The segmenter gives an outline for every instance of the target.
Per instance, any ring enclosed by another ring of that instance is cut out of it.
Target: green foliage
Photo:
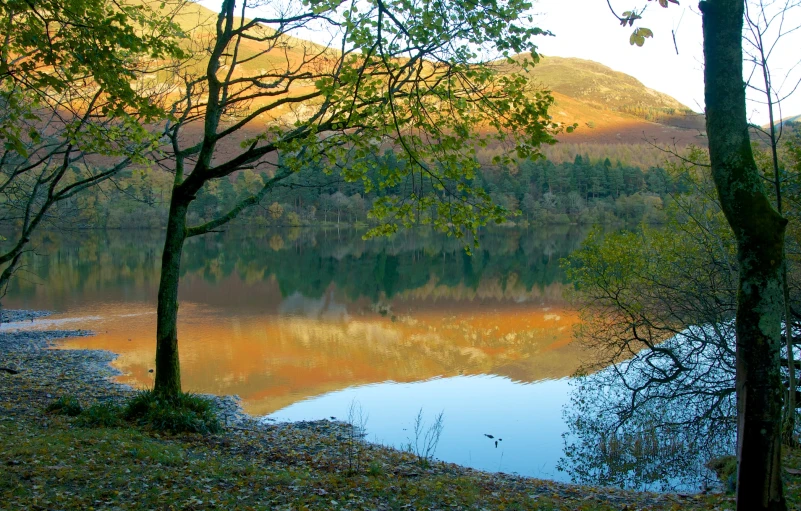
[[[630,27],[643,18],[642,15],[645,10],[645,6],[639,10],[635,9],[630,11],[624,11],[621,15],[617,15],[620,25],[624,27],[628,25]],[[649,29],[642,27],[636,27],[630,37],[630,44],[632,45],[643,46],[645,39],[653,36],[653,32]],[[672,3],[678,5],[680,1],[676,0],[656,0],[661,7],[666,8]]]
[[[76,397],[69,395],[64,395],[48,405],[45,410],[49,413],[54,413],[74,417],[79,415],[83,411],[80,403]]]
[[[671,194],[684,192],[689,185],[658,166],[642,169],[636,165],[606,161],[593,154],[584,154],[579,162],[573,157],[561,163],[544,160],[524,160],[510,166],[497,168],[486,166],[479,168],[469,186],[482,189],[496,205],[503,208],[502,219],[533,224],[638,222],[663,223],[665,202]],[[383,196],[401,197],[411,193],[411,186],[405,183],[364,194],[362,182],[345,182],[333,179],[322,170],[312,166],[304,166],[270,194],[270,203],[243,213],[240,224],[250,226],[295,226],[331,223],[355,225],[356,221],[367,228],[375,227],[378,221],[370,216],[371,205]],[[77,214],[69,220],[85,226],[107,228],[157,228],[162,226],[167,213],[167,200],[172,184],[171,177],[164,172],[142,171],[121,173],[114,181],[75,201]],[[251,192],[254,184],[265,177],[255,175],[245,180],[241,172],[232,183],[227,180],[202,189],[190,209],[189,220],[194,223],[202,223],[222,215]],[[384,166],[392,168],[398,165],[399,155],[394,151],[386,151],[382,154],[366,156],[367,178],[374,179]],[[415,213],[436,218],[439,214],[435,209]]]
[[[728,493],[733,493],[736,487],[737,464],[737,460],[736,456],[722,456],[710,460],[707,465],[709,469],[714,472]]]
[[[374,461],[369,464],[368,471],[368,475],[375,477],[380,477],[384,476],[386,472],[381,464]]]
[[[91,427],[119,427],[125,424],[122,415],[122,408],[115,403],[97,403],[84,410],[78,415],[76,423],[82,426]]]
[[[39,107],[55,98],[64,98],[69,102],[76,100],[79,113],[83,94],[75,92],[91,83],[105,93],[101,114],[108,117],[127,117],[131,108],[151,121],[165,114],[160,106],[152,103],[136,84],[142,59],[162,59],[184,56],[176,41],[181,35],[180,30],[164,12],[148,3],[129,4],[104,0],[50,0],[31,2],[13,0],[1,4],[4,38],[0,62],[0,100],[4,105],[5,117],[0,125],[0,135],[7,149],[12,148],[26,157],[25,139],[36,139],[36,130],[25,134],[20,129],[19,119],[37,119]],[[72,130],[72,124],[68,124],[66,131]]]
[[[25,250],[33,232],[52,219],[80,220],[80,207],[91,201],[83,192],[112,178],[131,164],[149,165],[147,155],[158,147],[160,134],[153,133],[162,127],[167,114],[163,101],[170,91],[152,78],[173,60],[185,57],[177,44],[182,32],[171,21],[166,2],[151,6],[148,0],[129,3],[107,0],[48,0],[32,2],[14,0],[0,3],[2,41],[0,47],[0,190],[3,212],[0,227],[8,236],[0,245],[0,265],[4,266],[0,279],[0,288],[4,289],[17,268],[20,254]]]
[[[163,431],[171,433],[197,433],[206,434],[219,432],[221,428],[215,405],[207,398],[187,393],[182,393],[175,396],[162,396],[151,390],[141,391],[127,403],[122,413],[123,417],[140,425],[158,431]]]
[[[235,16],[233,2],[223,2],[207,69],[227,71],[197,78],[218,95],[208,100],[209,110],[197,110],[197,102],[185,101],[191,111],[175,113],[189,121],[176,127],[176,133],[192,122],[205,117],[207,135],[216,130],[213,143],[183,149],[180,157],[199,155],[190,181],[179,174],[176,184],[181,193],[194,197],[199,188],[211,189],[211,182],[240,170],[269,155],[277,156],[282,168],[269,182],[277,182],[302,169],[339,174],[345,182],[359,184],[363,194],[378,193],[369,210],[370,227],[366,236],[390,234],[403,227],[425,224],[459,238],[490,222],[503,223],[506,211],[494,204],[484,190],[471,186],[478,170],[476,148],[492,145],[508,148],[494,158],[493,164],[510,164],[518,158],[538,158],[540,145],[554,143],[553,135],[565,128],[551,121],[546,111],[554,100],[547,91],[537,90],[522,71],[538,60],[532,38],[548,33],[531,25],[531,19],[523,14],[532,5],[526,0],[471,2],[369,1],[356,7],[336,2],[314,0],[296,6],[291,22],[275,21],[231,30]],[[284,115],[278,108],[299,103],[309,111],[292,122],[258,123],[263,132],[240,142],[240,153],[209,168],[217,143],[261,117]],[[343,52],[298,51],[302,42],[290,39],[288,29],[295,25],[315,26],[324,17],[340,28],[341,41],[331,42]],[[262,30],[276,30],[255,55],[238,55],[239,36],[256,39]],[[269,45],[286,39],[287,63],[266,62]],[[261,105],[251,116],[227,118],[229,110],[248,100]],[[389,145],[397,150],[397,164],[387,165],[371,157]],[[307,69],[314,69],[314,91],[295,89],[296,82],[307,79]],[[272,92],[264,92],[264,82],[271,82],[276,90],[286,87],[286,94],[274,103]],[[226,223],[243,209],[236,206],[217,218]],[[266,65],[258,71],[246,62],[261,59]],[[206,231],[207,222],[199,229],[189,229],[192,236]],[[511,55],[529,52],[531,57],[511,59]],[[501,73],[496,60],[506,60]],[[230,120],[235,126],[223,129],[224,123]],[[227,83],[221,89],[213,83]]]
[[[124,425],[126,420],[156,431],[162,431],[172,433],[198,433],[205,434],[221,432],[221,427],[214,404],[210,399],[191,394],[181,394],[172,398],[161,397],[151,391],[141,391],[122,407],[110,402],[97,403],[84,410],[75,396],[63,396],[47,406],[46,412],[76,417],[78,425],[90,427],[119,427]]]
[[[649,29],[641,27],[634,30],[630,37],[630,44],[632,45],[643,46],[646,38],[650,38],[653,37],[653,32]]]

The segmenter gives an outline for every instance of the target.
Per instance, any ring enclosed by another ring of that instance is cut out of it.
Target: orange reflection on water
[[[386,315],[364,310],[350,314],[341,307],[336,314],[279,312],[236,314],[213,307],[182,301],[179,316],[179,347],[184,391],[239,395],[247,412],[262,416],[304,399],[353,386],[387,381],[408,382],[461,374],[497,374],[525,382],[569,376],[578,368],[578,349],[570,344],[573,326],[579,318],[572,310],[523,304],[474,307],[457,313],[417,305],[411,314]],[[103,304],[101,315],[91,310],[70,312],[70,316],[83,315],[82,327],[94,330],[98,335],[66,341],[64,347],[72,349],[105,349],[119,354],[113,365],[123,373],[118,379],[135,387],[152,387],[155,350],[155,314],[150,303]]]

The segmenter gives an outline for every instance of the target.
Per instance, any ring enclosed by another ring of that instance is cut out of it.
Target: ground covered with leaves
[[[231,399],[216,400],[223,417],[223,431],[212,434],[165,434],[120,420],[111,427],[92,426],[80,415],[71,416],[52,403],[74,397],[85,411],[98,404],[120,406],[135,396],[132,390],[111,382],[110,353],[45,349],[52,340],[75,332],[6,333],[0,333],[0,366],[13,370],[0,372],[0,508],[46,510],[93,509],[129,509],[424,510],[465,509],[488,510],[613,510],[734,509],[733,498],[722,495],[685,495],[631,492],[606,488],[582,487],[498,474],[490,474],[444,463],[422,464],[414,455],[357,441],[346,424],[325,421],[262,426],[239,412]],[[787,483],[791,509],[801,509],[801,464],[801,451],[789,453]]]

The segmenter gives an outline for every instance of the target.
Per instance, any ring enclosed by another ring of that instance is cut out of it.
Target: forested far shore
[[[657,224],[664,222],[663,209],[671,194],[687,192],[687,186],[682,177],[661,167],[642,168],[616,160],[592,158],[587,155],[576,155],[573,161],[558,163],[548,160],[525,160],[515,166],[483,167],[471,184],[487,191],[495,203],[508,210],[508,221],[520,224],[603,224],[638,222]],[[388,195],[402,195],[404,184],[392,188],[374,189],[365,194],[363,181],[349,182],[322,169],[308,167],[301,170],[286,180],[263,199],[260,205],[243,213],[236,223],[256,227],[280,226],[372,224],[369,212],[375,199]],[[145,229],[163,229],[167,213],[173,176],[164,170],[142,168],[121,173],[116,179],[77,197],[61,207],[73,210],[71,215],[53,215],[60,222],[69,222],[71,227],[110,229],[128,228]],[[245,170],[228,179],[220,179],[201,191],[190,212],[190,221],[200,222],[224,213],[235,203],[261,187],[268,174]],[[383,166],[402,165],[391,150],[371,161],[374,174]]]

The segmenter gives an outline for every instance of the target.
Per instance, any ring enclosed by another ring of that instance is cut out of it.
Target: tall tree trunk
[[[20,250],[13,258],[7,267],[0,274],[0,298],[4,297],[8,289],[10,282],[11,278],[18,267],[22,256],[22,252]]]
[[[703,19],[705,66],[706,120],[712,171],[722,208],[737,240],[740,277],[736,318],[736,383],[738,414],[738,451],[737,508],[742,511],[786,510],[781,477],[781,426],[783,393],[780,372],[781,322],[783,306],[782,277],[785,220],[771,207],[753,157],[747,122],[742,62],[743,0],[707,0],[700,3]]]
[[[169,212],[165,242],[162,258],[161,274],[158,294],[156,368],[155,375],[155,392],[166,395],[178,395],[181,391],[181,385],[177,333],[178,296],[181,257],[186,234],[186,218],[189,202],[176,187],[173,191]]]
[[[796,395],[797,389],[796,370],[793,347],[794,332],[790,302],[790,298],[786,254],[785,250],[785,257],[782,270],[785,326],[786,350],[786,355],[788,363],[788,389],[786,401],[784,409],[785,413],[783,425],[783,440],[784,444],[791,447],[796,444],[794,435],[795,431],[796,407]]]
[[[792,446],[794,442],[796,403],[795,395],[797,390],[795,375],[795,370],[793,346],[792,323],[788,275],[788,263],[785,252],[782,270],[784,305],[784,319],[788,368],[788,391],[786,397],[783,430],[783,438],[785,445]],[[776,207],[779,214],[783,214],[782,187],[782,178],[778,158],[778,137],[776,131],[776,125],[774,117],[774,104],[772,88],[764,42],[760,36],[757,43],[760,53],[760,65],[762,70],[769,117],[769,128]]]

